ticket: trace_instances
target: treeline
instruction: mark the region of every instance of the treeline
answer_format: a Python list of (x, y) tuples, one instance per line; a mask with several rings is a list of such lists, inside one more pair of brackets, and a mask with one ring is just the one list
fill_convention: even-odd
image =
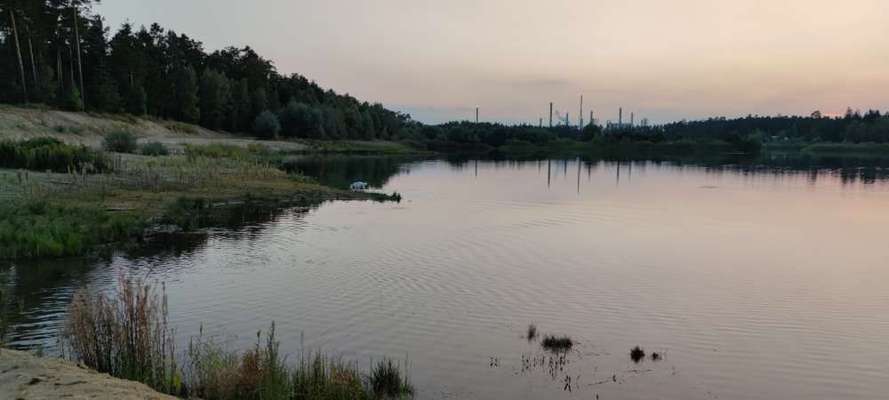
[(390, 139), (400, 137), (411, 124), (408, 116), (322, 88), (300, 75), (285, 76), (277, 72), (272, 62), (262, 57), (249, 47), (239, 48), (231, 47), (209, 53), (205, 51), (201, 42), (154, 24), (147, 28), (124, 24), (112, 35), (100, 15), (93, 12), (91, 6), (98, 0), (0, 0), (0, 102), (19, 104), (26, 103), (42, 103), (65, 109), (145, 115), (199, 124), (210, 129), (238, 132), (251, 132), (269, 137), (292, 137), (326, 139)]
[(707, 139), (732, 140), (739, 138), (758, 140), (765, 142), (833, 142), (858, 143), (889, 143), (889, 115), (876, 110), (871, 110), (864, 113), (848, 109), (843, 117), (826, 117), (817, 111), (808, 116), (750, 116), (732, 119), (718, 118), (696, 121), (683, 121), (655, 126), (617, 126), (605, 130), (604, 136), (629, 140), (667, 141), (680, 139), (703, 140)]

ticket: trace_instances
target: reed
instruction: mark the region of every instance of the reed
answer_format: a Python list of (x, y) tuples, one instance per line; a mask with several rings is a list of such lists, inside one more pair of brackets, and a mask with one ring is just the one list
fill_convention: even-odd
[(187, 351), (181, 356), (184, 361), (180, 364), (174, 347), (173, 331), (167, 324), (167, 302), (162, 288), (160, 293), (142, 281), (131, 281), (120, 278), (116, 295), (110, 296), (87, 290), (78, 291), (70, 305), (63, 336), (63, 351), (68, 357), (89, 367), (116, 377), (142, 382), (161, 392), (189, 398), (200, 398), (206, 400), (258, 400), (293, 399), (346, 400), (412, 398), (414, 390), (400, 366), (390, 360), (375, 363), (367, 374), (355, 365), (332, 359), (321, 353), (301, 357), (293, 367), (280, 352), (274, 322), (265, 334), (258, 332), (256, 344), (243, 352), (231, 351), (204, 334), (203, 327), (198, 336), (191, 338)]
[(112, 296), (82, 290), (76, 293), (68, 310), (68, 316), (64, 327), (63, 344), (64, 352), (74, 359), (93, 369), (121, 378), (141, 382), (163, 393), (178, 394), (183, 390), (182, 376), (176, 363), (173, 333), (167, 322), (168, 308), (163, 290), (159, 293), (143, 281), (132, 281), (121, 278), (116, 295)]

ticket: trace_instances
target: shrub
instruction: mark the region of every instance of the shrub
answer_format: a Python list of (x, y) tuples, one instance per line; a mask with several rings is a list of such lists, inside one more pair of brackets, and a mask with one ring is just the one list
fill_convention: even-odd
[(264, 138), (276, 138), (281, 130), (281, 125), (276, 115), (267, 110), (259, 114), (254, 121), (253, 128), (254, 133)]
[(129, 132), (123, 131), (116, 131), (106, 135), (103, 142), (103, 148), (107, 151), (122, 153), (135, 153), (138, 147), (136, 136)]
[(162, 156), (169, 155), (169, 150), (163, 143), (154, 141), (144, 144), (141, 148), (141, 154), (148, 156)]
[(50, 170), (54, 172), (66, 173), (72, 170), (90, 172), (94, 171), (101, 172), (108, 168), (108, 161), (101, 153), (82, 146), (66, 144), (54, 138), (45, 137), (16, 142), (12, 141), (0, 141), (0, 167), (7, 168), (19, 168), (37, 171), (43, 171)]

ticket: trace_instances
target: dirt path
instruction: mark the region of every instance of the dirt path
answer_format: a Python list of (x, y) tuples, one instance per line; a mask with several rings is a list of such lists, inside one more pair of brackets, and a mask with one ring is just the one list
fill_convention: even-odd
[(145, 399), (172, 400), (176, 397), (159, 394), (143, 384), (118, 379), (86, 369), (60, 359), (36, 357), (28, 353), (0, 348), (0, 400), (63, 399), (119, 399), (126, 400)]

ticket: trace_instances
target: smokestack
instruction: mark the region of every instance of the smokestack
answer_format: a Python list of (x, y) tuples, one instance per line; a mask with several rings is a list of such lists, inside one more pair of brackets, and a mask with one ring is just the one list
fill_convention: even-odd
[(590, 110), (590, 118), (588, 124), (591, 125), (594, 123), (594, 117), (593, 110)]
[(476, 107), (475, 112), (475, 123), (478, 124), (479, 122), (479, 107)]
[(580, 110), (578, 115), (579, 117), (578, 125), (578, 129), (582, 129), (583, 125), (583, 95), (581, 95), (580, 98)]
[(619, 126), (622, 126), (622, 108), (623, 107), (619, 108)]
[(549, 128), (552, 128), (553, 108), (553, 104), (551, 101), (549, 105), (550, 106), (549, 115)]
[(632, 127), (634, 124), (634, 114), (635, 113), (631, 112), (631, 119), (630, 126)]
[(541, 118), (543, 117), (539, 118), (539, 127), (542, 128), (543, 118)]

